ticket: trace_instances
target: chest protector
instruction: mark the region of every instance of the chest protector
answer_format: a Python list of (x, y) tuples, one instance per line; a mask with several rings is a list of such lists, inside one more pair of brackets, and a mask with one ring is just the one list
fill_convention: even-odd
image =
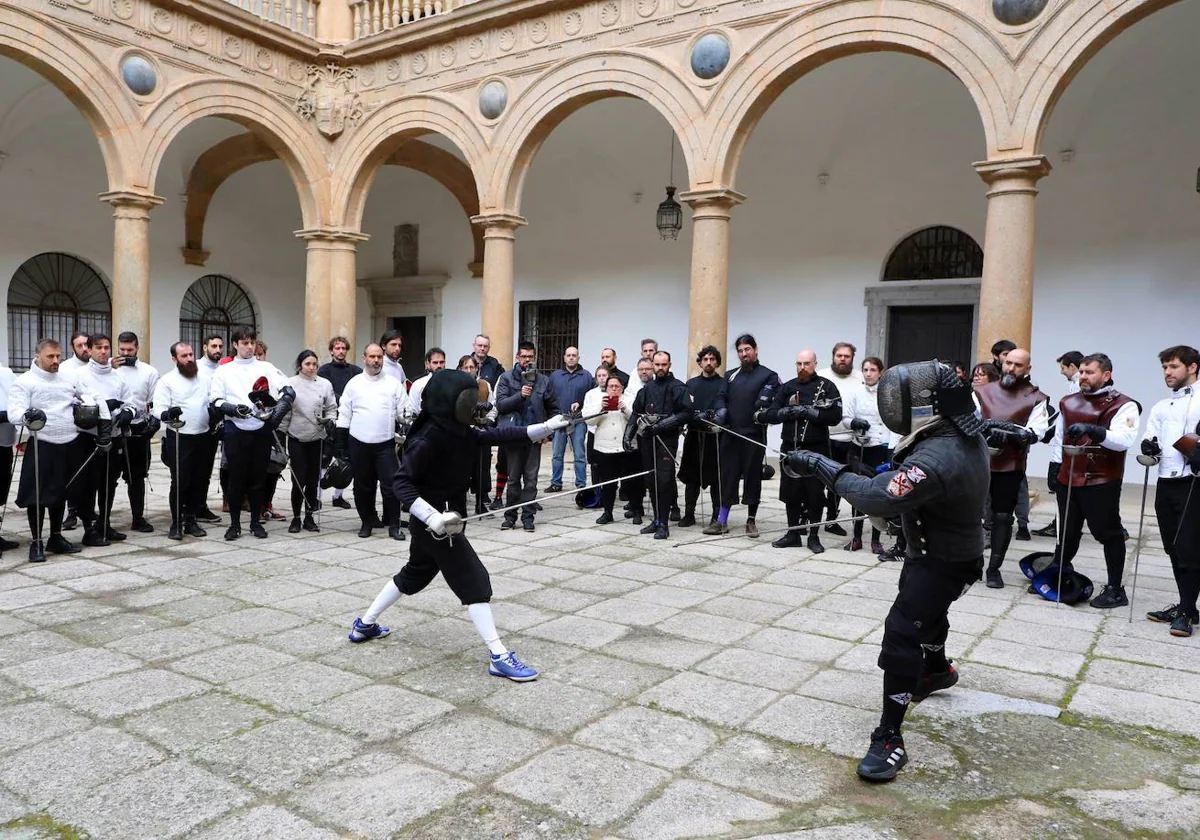
[[(1058, 482), (1075, 487), (1123, 481), (1126, 453), (1098, 447), (1074, 457), (1072, 470), (1072, 459), (1064, 454), (1063, 462), (1058, 473)], [(1092, 396), (1079, 392), (1066, 397), (1060, 402), (1061, 418), (1064, 430), (1074, 423), (1086, 423), (1099, 425), (1108, 428), (1113, 418), (1125, 404), (1132, 402), (1132, 398), (1113, 390), (1097, 396)], [(1093, 445), (1089, 437), (1085, 436), (1079, 442), (1085, 445)]]
[[(975, 393), (979, 401), (984, 418), (1007, 421), (1023, 426), (1027, 424), (1034, 408), (1040, 402), (1047, 400), (1047, 396), (1027, 380), (1010, 389), (1002, 387), (999, 382), (991, 382), (975, 387)], [(1007, 444), (991, 457), (990, 466), (992, 472), (1025, 471), (1029, 447), (1016, 444)]]

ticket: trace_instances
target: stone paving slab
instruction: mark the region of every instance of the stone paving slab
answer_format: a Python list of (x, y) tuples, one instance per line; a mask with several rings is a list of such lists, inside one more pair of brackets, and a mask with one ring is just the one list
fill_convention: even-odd
[[(518, 685), (486, 675), (487, 655), (460, 603), (440, 580), (386, 613), (392, 636), (360, 646), (346, 641), (347, 626), (403, 562), (409, 544), (357, 537), (354, 513), (324, 510), (321, 534), (287, 535), (280, 523), (268, 523), (269, 539), (225, 543), (217, 526), (204, 540), (168, 541), (162, 531), (29, 567), (18, 550), (0, 559), (0, 837), (39, 838), (63, 828), (101, 838), (469, 838), (473, 840), (708, 838), (876, 839), (1179, 836), (1200, 832), (1194, 767), (1200, 762), (1200, 641), (1173, 638), (1140, 614), (1170, 602), (1170, 568), (1149, 528), (1132, 624), (1128, 612), (1058, 607), (1027, 595), (1011, 563), (1003, 591), (974, 587), (952, 608), (948, 651), (960, 667), (960, 686), (917, 705), (905, 726), (911, 762), (893, 786), (865, 787), (852, 774), (879, 716), (878, 643), (900, 568), (828, 540), (821, 556), (746, 538), (691, 544), (699, 531), (673, 528), (674, 542), (654, 542), (623, 520), (601, 528), (566, 500), (547, 503), (534, 534), (501, 531), (493, 520), (471, 526), (471, 539), (493, 574), (495, 617), (505, 643), (544, 672), (536, 683)], [(1095, 578), (1103, 577), (1103, 553), (1086, 538), (1078, 565)], [(759, 510), (759, 528), (782, 527), (783, 511), (771, 500)], [(149, 517), (163, 525), (166, 500), (152, 493)], [(1050, 546), (1039, 537), (1009, 557)], [(1050, 507), (1039, 503), (1034, 522), (1048, 521)], [(155, 487), (167, 486), (156, 461)]]

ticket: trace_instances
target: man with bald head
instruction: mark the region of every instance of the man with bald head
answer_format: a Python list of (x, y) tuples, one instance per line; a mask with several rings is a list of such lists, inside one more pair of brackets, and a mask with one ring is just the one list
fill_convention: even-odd
[(996, 421), (988, 433), (989, 444), (992, 448), (990, 493), (991, 535), (990, 559), (986, 575), (986, 585), (990, 588), (1003, 588), (1004, 584), (1000, 570), (1013, 534), (1014, 514), (1024, 481), (1029, 446), (1041, 440), (1049, 428), (1048, 397), (1030, 381), (1030, 353), (1022, 348), (1012, 348), (1002, 362), (1002, 374), (1000, 380), (975, 386), (975, 396), (984, 420)]
[[(800, 450), (813, 451), (829, 457), (830, 451), (829, 429), (842, 421), (841, 395), (833, 381), (817, 374), (817, 357), (814, 351), (805, 348), (796, 355), (796, 377), (782, 385), (775, 395), (770, 407), (757, 413), (756, 421), (765, 424), (782, 424), (782, 453)], [(814, 476), (795, 479), (781, 472), (779, 499), (785, 503), (789, 530), (771, 544), (778, 548), (798, 546), (802, 544), (801, 519), (813, 525), (809, 530), (807, 546), (814, 555), (824, 552), (819, 536), (825, 505), (824, 484)]]

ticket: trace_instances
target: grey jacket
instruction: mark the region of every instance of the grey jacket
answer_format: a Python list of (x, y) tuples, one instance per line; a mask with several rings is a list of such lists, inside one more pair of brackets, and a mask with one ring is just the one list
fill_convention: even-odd
[(834, 490), (858, 511), (875, 516), (900, 517), (908, 544), (907, 557), (957, 562), (979, 561), (983, 552), (982, 517), (990, 481), (989, 452), (981, 434), (966, 438), (945, 422), (905, 453), (902, 464), (895, 464), (895, 469), (869, 478), (844, 471), (837, 477)]
[(529, 398), (522, 397), (521, 390), (525, 384), (521, 371), (515, 369), (503, 373), (498, 379), (495, 390), (495, 405), (499, 415), (498, 426), (515, 425), (521, 426), (545, 422), (549, 417), (559, 413), (560, 409), (554, 396), (548, 377), (539, 373), (533, 383), (533, 392)]

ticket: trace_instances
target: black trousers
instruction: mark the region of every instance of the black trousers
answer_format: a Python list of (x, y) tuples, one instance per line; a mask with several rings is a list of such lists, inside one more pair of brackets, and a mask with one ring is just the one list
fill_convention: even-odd
[[(1068, 566), (1079, 551), (1085, 520), (1092, 537), (1102, 545), (1109, 577), (1109, 585), (1120, 586), (1125, 556), (1124, 530), (1121, 522), (1119, 508), (1122, 486), (1121, 481), (1068, 488), (1061, 486), (1055, 496), (1058, 503), (1059, 525), (1062, 536), (1061, 559)], [(1068, 495), (1071, 504), (1068, 510)]]
[[(848, 441), (830, 440), (829, 445), (830, 457), (839, 463), (846, 465), (849, 461), (851, 449), (854, 444)], [(828, 519), (837, 519), (840, 502), (840, 498), (830, 487), (826, 492), (828, 504)]]
[[(872, 470), (888, 462), (891, 454), (890, 448), (884, 445), (865, 447), (861, 450), (861, 462), (863, 466)], [(853, 539), (861, 539), (864, 528), (863, 520), (859, 519), (853, 523)], [(880, 538), (880, 532), (872, 525), (871, 534), (871, 542), (878, 542)], [(856, 509), (852, 508), (852, 514), (857, 515), (861, 512)]]
[(112, 448), (106, 453), (98, 450), (96, 446), (96, 436), (84, 433), (75, 440), (77, 463), (81, 464), (90, 457), (89, 461), (68, 492), (78, 516), (86, 529), (111, 527), (111, 514), (116, 490), (123, 467), (124, 457), (121, 440), (114, 440)]
[(399, 465), (394, 442), (389, 440), (378, 443), (364, 443), (351, 437), (349, 443), (349, 455), (353, 476), (353, 484), (356, 509), (363, 525), (373, 523), (376, 515), (375, 502), (377, 484), (381, 489), (384, 522), (390, 527), (399, 524), (400, 507), (393, 493), (393, 481)]
[(968, 561), (947, 561), (943, 559), (923, 557), (918, 559), (906, 559), (899, 578), (899, 592), (886, 618), (878, 666), (887, 673), (918, 680), (924, 674), (924, 649), (937, 650), (943, 649), (949, 630), (948, 611), (953, 602), (963, 595), (972, 584), (982, 577), (983, 557)]
[(11, 488), (12, 472), (14, 466), (15, 454), (15, 446), (0, 446), (0, 483), (2, 483), (2, 487), (0, 487), (0, 506), (7, 504), (8, 499)]
[(990, 500), (993, 516), (997, 518), (1008, 519), (1012, 517), (1016, 509), (1021, 487), (1025, 477), (1024, 471), (1020, 470), (1003, 472), (992, 472), (990, 479)]
[[(765, 453), (764, 447), (746, 441), (729, 434), (720, 434), (719, 455), (721, 472), (721, 507), (731, 507), (739, 502), (738, 492), (739, 482), (742, 483), (741, 503), (748, 505), (756, 505), (761, 502), (762, 470)], [(762, 436), (765, 445), (765, 432)]]
[(137, 522), (144, 519), (146, 492), (146, 481), (151, 460), (151, 437), (137, 436), (135, 437), (126, 437), (121, 443), (125, 453), (120, 459), (120, 476), (126, 483), (133, 521)]
[(678, 448), (678, 435), (651, 436), (647, 435), (640, 438), (638, 446), (641, 459), (641, 469), (651, 471), (650, 475), (643, 477), (650, 492), (651, 501), (656, 521), (667, 525), (670, 509), (677, 505), (677, 489), (675, 481), (676, 470), (675, 453)]
[(291, 501), (293, 517), (300, 517), (302, 505), (305, 506), (305, 514), (310, 515), (315, 511), (319, 492), (320, 465), (322, 445), (322, 440), (303, 442), (289, 435), (287, 440), (291, 477)]
[[(197, 513), (204, 505), (208, 479), (201, 468), (207, 453), (208, 441), (213, 438), (209, 433), (182, 434), (169, 430), (164, 433), (160, 458), (170, 471), (171, 479), (169, 501), (173, 524), (180, 527), (185, 522), (194, 522)], [(178, 449), (178, 468), (175, 462)]]
[(196, 463), (200, 485), (197, 492), (202, 502), (200, 509), (207, 509), (207, 502), (212, 474), (216, 463), (216, 456), (221, 444), (221, 438), (214, 433), (198, 435), (198, 453)]
[(1200, 490), (1193, 492), (1192, 487), (1198, 480), (1189, 477), (1159, 479), (1156, 487), (1155, 508), (1164, 547), (1175, 570), (1189, 569), (1194, 570), (1200, 569)]
[(415, 516), (410, 516), (409, 528), (412, 535), (408, 561), (393, 579), (398, 590), (405, 595), (414, 595), (422, 590), (441, 572), (450, 588), (463, 605), (490, 602), (492, 594), (490, 576), (464, 534), (442, 539), (435, 539), (431, 532)]
[(240, 525), (243, 501), (248, 501), (251, 524), (260, 520), (264, 502), (264, 486), (266, 478), (266, 468), (271, 446), (271, 434), (264, 428), (254, 431), (241, 430), (229, 421), (225, 421), (223, 442), (227, 463), (227, 502), (232, 526)]
[[(610, 481), (628, 473), (631, 452), (605, 453), (593, 450), (592, 458), (593, 470), (593, 477), (597, 482), (604, 481)], [(611, 515), (616, 501), (618, 487), (616, 483), (611, 483), (600, 488), (603, 509)], [(637, 497), (640, 503), (643, 494), (639, 493)]]
[[(822, 521), (825, 508), (825, 487), (818, 477), (812, 476), (797, 479), (780, 472), (779, 500), (785, 503), (789, 526), (799, 525), (802, 519), (810, 523)], [(796, 447), (801, 450), (823, 452), (825, 448), (824, 444)], [(811, 533), (816, 534), (820, 528), (813, 528)]]

